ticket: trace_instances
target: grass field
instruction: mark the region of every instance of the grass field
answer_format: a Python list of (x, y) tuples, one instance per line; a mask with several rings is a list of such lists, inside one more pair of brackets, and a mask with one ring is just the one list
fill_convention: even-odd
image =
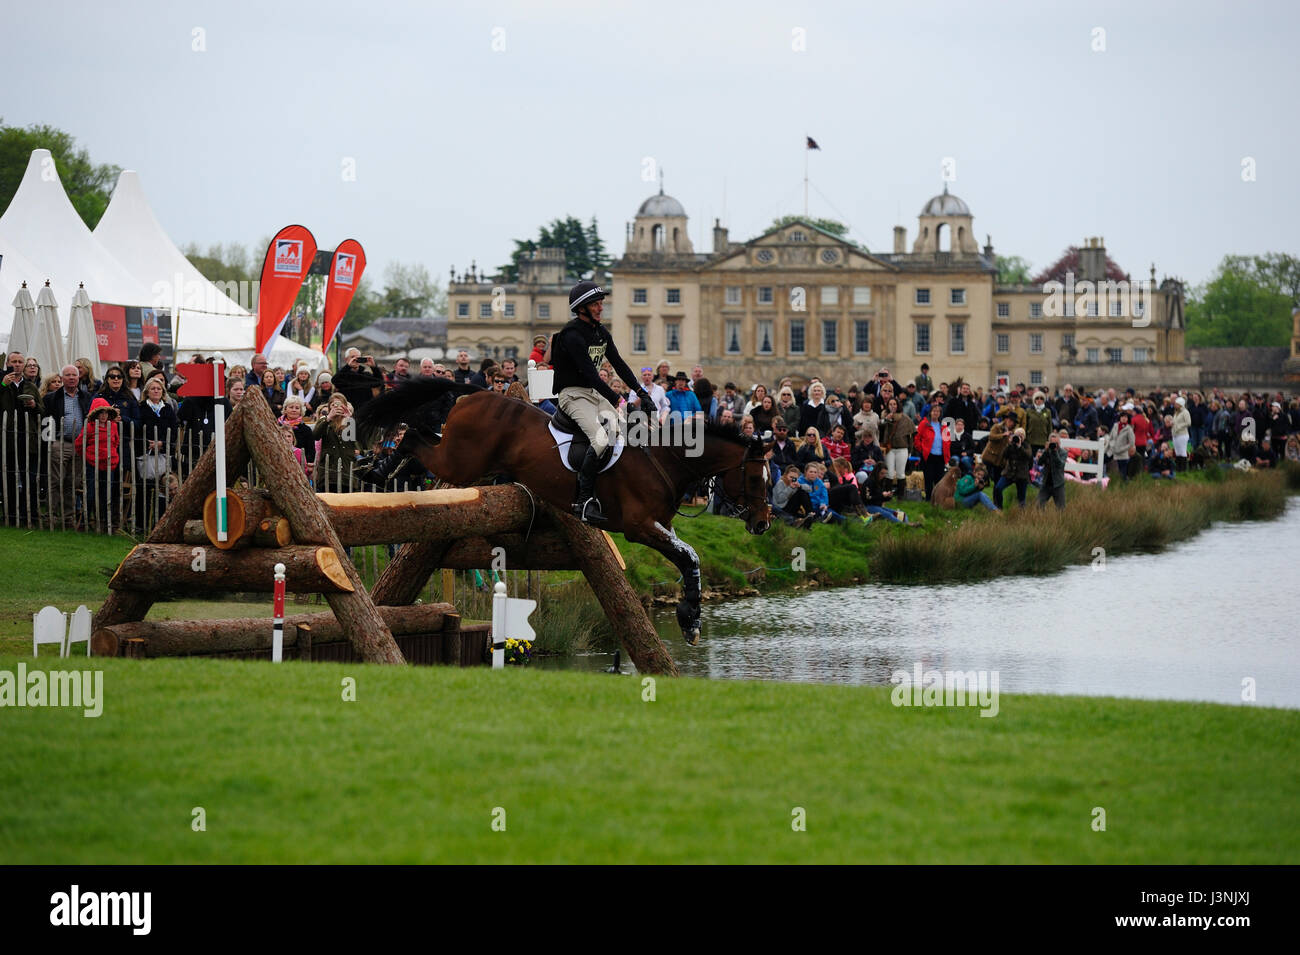
[[(86, 719), (78, 709), (0, 709), (6, 755), (0, 766), (0, 857), (10, 863), (277, 862), (961, 862), (1294, 863), (1300, 861), (1299, 712), (1258, 708), (1087, 698), (1002, 696), (996, 718), (982, 718), (974, 708), (894, 708), (888, 689), (661, 679), (649, 703), (637, 678), (564, 673), (188, 660), (96, 660), (104, 672), (103, 714)], [(356, 678), (356, 702), (342, 701), (343, 678)], [(1106, 832), (1091, 829), (1094, 806), (1106, 810)], [(205, 810), (206, 832), (191, 829), (195, 806)], [(792, 831), (795, 807), (806, 812), (806, 832)], [(505, 832), (491, 829), (495, 808), (505, 809)]]

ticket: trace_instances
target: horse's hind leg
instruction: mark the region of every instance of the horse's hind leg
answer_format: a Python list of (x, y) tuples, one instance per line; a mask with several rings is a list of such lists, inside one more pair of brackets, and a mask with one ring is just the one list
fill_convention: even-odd
[(695, 646), (699, 644), (701, 631), (700, 601), (701, 597), (699, 559), (693, 548), (679, 538), (672, 530), (655, 522), (648, 528), (625, 528), (625, 536), (628, 540), (648, 546), (659, 552), (681, 572), (683, 584), (683, 599), (676, 605), (676, 616), (684, 638), (689, 645)]

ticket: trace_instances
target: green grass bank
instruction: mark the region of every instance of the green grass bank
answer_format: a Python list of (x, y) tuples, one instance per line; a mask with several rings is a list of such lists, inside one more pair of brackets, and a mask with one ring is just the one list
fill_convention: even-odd
[[(1263, 708), (1091, 698), (1003, 695), (994, 719), (973, 708), (898, 708), (886, 688), (660, 679), (648, 703), (640, 679), (547, 671), (494, 671), (199, 660), (93, 661), (104, 674), (102, 716), (61, 708), (2, 709), (7, 757), (0, 764), (0, 856), (12, 863), (502, 862), (1293, 863), (1300, 861), (1300, 802), (1294, 770), (1300, 751), (1300, 712)], [(343, 701), (343, 679), (355, 679), (355, 702)], [(1092, 830), (1096, 807), (1106, 810), (1106, 831)], [(203, 809), (206, 830), (194, 830), (195, 808)], [(0, 669), (14, 671), (19, 659), (4, 657)], [(801, 808), (807, 831), (791, 826)]]

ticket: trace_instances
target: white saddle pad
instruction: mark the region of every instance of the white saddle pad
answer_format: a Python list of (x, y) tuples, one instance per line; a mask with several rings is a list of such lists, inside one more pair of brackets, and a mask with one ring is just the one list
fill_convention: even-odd
[[(573, 436), (557, 429), (553, 423), (548, 425), (551, 435), (556, 442), (563, 466), (572, 473), (576, 469), (569, 464), (569, 451)], [(605, 466), (601, 469), (601, 473), (610, 469), (619, 460), (626, 444), (623, 438), (620, 434), (616, 439), (613, 452)]]

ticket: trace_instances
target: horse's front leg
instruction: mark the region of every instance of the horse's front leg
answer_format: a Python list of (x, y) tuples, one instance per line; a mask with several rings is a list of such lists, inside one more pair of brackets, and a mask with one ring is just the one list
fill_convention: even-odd
[(689, 645), (695, 646), (699, 644), (701, 632), (701, 620), (700, 603), (701, 597), (699, 559), (694, 549), (675, 534), (672, 529), (653, 522), (647, 526), (625, 527), (624, 531), (626, 539), (651, 547), (660, 553), (676, 567), (682, 575), (683, 587), (683, 599), (677, 603), (676, 616), (684, 638)]

